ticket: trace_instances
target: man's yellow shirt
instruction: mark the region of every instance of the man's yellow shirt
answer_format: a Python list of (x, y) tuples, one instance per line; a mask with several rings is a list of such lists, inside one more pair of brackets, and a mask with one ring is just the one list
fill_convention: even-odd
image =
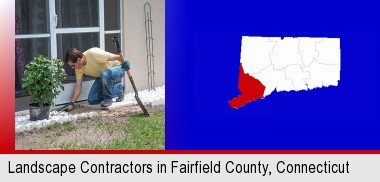
[(86, 57), (87, 63), (79, 69), (75, 69), (76, 79), (81, 79), (83, 78), (83, 74), (94, 77), (100, 77), (101, 72), (108, 68), (120, 65), (120, 61), (107, 61), (108, 57), (110, 53), (96, 47), (95, 47), (88, 50), (83, 53)]

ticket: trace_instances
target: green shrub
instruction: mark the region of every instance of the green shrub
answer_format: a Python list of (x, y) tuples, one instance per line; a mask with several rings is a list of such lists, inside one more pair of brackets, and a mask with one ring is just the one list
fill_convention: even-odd
[(30, 62), (26, 65), (22, 86), (23, 93), (24, 95), (27, 91), (31, 97), (31, 103), (37, 103), (41, 108), (45, 104), (49, 104), (54, 105), (54, 99), (59, 95), (60, 91), (64, 89), (62, 81), (66, 78), (65, 72), (63, 68), (64, 63), (61, 60), (45, 57), (41, 55), (36, 57)]

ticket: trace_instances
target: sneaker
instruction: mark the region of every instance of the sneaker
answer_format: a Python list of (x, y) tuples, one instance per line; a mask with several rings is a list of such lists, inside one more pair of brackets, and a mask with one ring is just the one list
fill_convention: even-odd
[(101, 103), (101, 107), (107, 107), (111, 106), (113, 102), (112, 99), (106, 99)]
[(124, 94), (125, 86), (123, 86), (123, 90), (121, 94), (121, 96), (120, 94), (116, 100), (116, 102), (120, 102), (124, 100)]

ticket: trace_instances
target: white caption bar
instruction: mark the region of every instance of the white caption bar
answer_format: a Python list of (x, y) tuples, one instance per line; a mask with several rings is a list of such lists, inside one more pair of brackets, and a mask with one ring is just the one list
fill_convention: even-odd
[(66, 155), (60, 154), (19, 154), (15, 155), (0, 155), (0, 177), (14, 181), (30, 181), (51, 182), (51, 180), (58, 181), (79, 181), (83, 180), (88, 181), (143, 181), (159, 180), (174, 181), (192, 181), (197, 180), (206, 181), (210, 180), (225, 181), (253, 181), (257, 180), (264, 181), (352, 181), (378, 181), (380, 178), (380, 155), (376, 154), (267, 154), (174, 154), (106, 154), (102, 155), (98, 154), (70, 154)]

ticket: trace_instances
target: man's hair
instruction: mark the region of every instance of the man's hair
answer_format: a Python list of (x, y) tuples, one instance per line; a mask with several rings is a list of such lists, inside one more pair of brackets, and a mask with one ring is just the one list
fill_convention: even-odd
[(67, 51), (65, 59), (65, 61), (67, 64), (69, 60), (70, 61), (74, 63), (78, 62), (77, 61), (77, 58), (81, 58), (83, 57), (83, 53), (77, 49), (75, 48), (71, 48), (71, 49)]

